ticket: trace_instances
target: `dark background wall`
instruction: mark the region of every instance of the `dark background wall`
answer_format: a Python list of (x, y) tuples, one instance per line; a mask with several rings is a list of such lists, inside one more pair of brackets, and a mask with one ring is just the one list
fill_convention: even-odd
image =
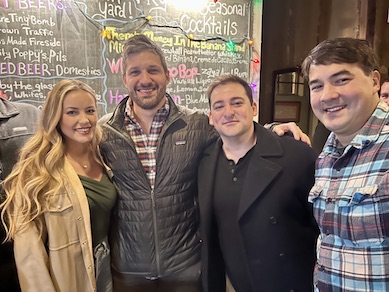
[[(273, 91), (273, 71), (296, 67), (300, 65), (302, 61), (312, 48), (321, 41), (328, 38), (347, 36), (367, 39), (373, 46), (380, 59), (382, 66), (380, 72), (387, 75), (389, 64), (389, 23), (387, 23), (389, 4), (389, 0), (263, 0), (262, 46), (261, 55), (260, 119), (260, 123), (272, 122), (273, 118), (274, 102)], [(315, 124), (313, 120), (308, 130), (311, 134)]]

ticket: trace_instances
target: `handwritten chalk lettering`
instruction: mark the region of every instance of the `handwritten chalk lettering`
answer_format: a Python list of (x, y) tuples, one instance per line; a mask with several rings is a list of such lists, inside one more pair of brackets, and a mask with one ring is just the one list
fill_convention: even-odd
[(4, 60), (10, 59), (11, 57), (11, 52), (9, 51), (7, 51), (3, 48), (5, 47), (0, 47), (0, 57), (4, 57)]
[(174, 84), (182, 84), (180, 85), (185, 84), (183, 85), (191, 84), (195, 85), (195, 80), (193, 79), (183, 79), (171, 78), (171, 82)]
[(51, 49), (49, 52), (48, 58), (47, 59), (49, 63), (58, 62), (66, 62), (67, 60), (67, 56), (61, 51), (63, 50), (56, 51)]
[(231, 64), (231, 65), (242, 64), (248, 64), (248, 61), (247, 60), (243, 60), (227, 58), (218, 58), (218, 63)]
[(248, 11), (248, 7), (246, 3), (242, 4), (233, 4), (233, 5), (223, 2), (218, 1), (220, 2), (213, 3), (215, 2), (209, 2), (207, 6), (202, 9), (199, 13), (204, 16), (205, 15), (216, 14), (224, 16), (232, 15), (243, 16), (241, 17), (246, 17), (246, 11)]
[(15, 89), (16, 90), (32, 90), (33, 88), (31, 84), (25, 84), (21, 81), (14, 81), (13, 86)]
[(10, 18), (9, 18), (5, 16), (0, 16), (0, 23), (11, 23)]
[(6, 93), (8, 92), (12, 93), (13, 91), (13, 85), (9, 83), (3, 83), (1, 79), (0, 80), (0, 90), (1, 90)]
[(200, 94), (200, 98), (196, 98), (191, 95), (187, 94), (185, 96), (186, 105), (188, 106), (189, 105), (195, 104), (208, 103), (208, 99), (205, 94)]
[(172, 60), (171, 55), (165, 55), (165, 58), (167, 63), (171, 63)]
[(212, 58), (208, 57), (190, 56), (174, 56), (174, 58), (175, 62), (190, 63), (217, 63), (217, 58), (213, 57)]
[(12, 56), (15, 60), (16, 58), (25, 60), (29, 62), (37, 62), (37, 63), (41, 62), (41, 57), (43, 53), (43, 50), (21, 50), (17, 47), (13, 47), (15, 48), (12, 48)]
[(158, 36), (155, 35), (154, 31), (147, 31), (143, 34), (145, 35), (151, 39), (153, 41), (157, 43), (161, 43), (162, 45), (162, 47), (172, 47), (173, 45), (173, 39), (172, 37)]
[(133, 36), (137, 34), (135, 33), (130, 33), (126, 32), (126, 33), (119, 32), (114, 28), (110, 27), (105, 28), (110, 32), (107, 37), (107, 39), (111, 40), (115, 40), (124, 41)]
[(5, 34), (13, 34), (18, 35), (20, 34), (20, 30), (16, 28), (2, 28), (1, 30), (0, 28), (0, 33)]
[(223, 57), (236, 58), (240, 56), (240, 54), (232, 51), (221, 51), (217, 52), (217, 54), (218, 57)]
[(218, 53), (215, 51), (208, 50), (196, 49), (188, 48), (184, 48), (184, 54), (187, 55), (197, 55), (210, 56), (214, 56)]
[(10, 21), (12, 23), (20, 23), (22, 27), (23, 26), (32, 26), (30, 25), (43, 26), (53, 27), (57, 24), (53, 20), (51, 16), (48, 19), (40, 18), (34, 15), (17, 15), (17, 13), (9, 13)]
[(110, 40), (108, 44), (108, 52), (110, 53), (114, 53), (112, 52), (119, 54), (123, 51), (124, 44), (117, 41), (114, 41)]
[[(195, 56), (188, 56), (176, 55), (172, 55), (172, 61), (175, 63), (196, 63), (195, 60)], [(176, 74), (178, 74), (178, 70), (176, 70)], [(175, 72), (173, 73), (172, 71), (173, 75)]]
[(200, 41), (202, 42), (188, 42), (188, 46), (186, 47), (192, 48), (206, 50), (226, 51), (226, 47), (225, 43), (219, 43)]
[(249, 77), (248, 72), (240, 72), (239, 68), (233, 68), (230, 70), (230, 74), (236, 75), (244, 79), (247, 79)]
[(27, 44), (26, 40), (21, 37), (22, 36), (16, 37), (15, 37), (11, 35), (10, 35), (8, 36), (7, 37), (7, 45), (25, 45), (23, 46), (27, 45)]
[(123, 94), (119, 94), (119, 90), (117, 88), (114, 95), (112, 91), (113, 90), (109, 90), (109, 103), (112, 104), (118, 104), (121, 100), (125, 98), (125, 95)]
[(193, 104), (198, 104), (199, 102), (199, 100), (195, 98), (190, 95), (186, 94), (185, 97), (186, 104), (187, 106)]
[(206, 87), (211, 83), (212, 79), (210, 78), (203, 79), (203, 78), (196, 77), (195, 80), (195, 84), (197, 85), (199, 84), (203, 86), (204, 87)]
[(27, 36), (52, 36), (54, 35), (53, 31), (49, 30), (50, 29), (41, 28), (37, 29), (33, 29), (29, 27), (22, 27), (22, 28)]
[(114, 59), (112, 59), (112, 61), (107, 58), (105, 59), (107, 60), (111, 73), (116, 74), (123, 73), (123, 69), (122, 58), (119, 58), (116, 62), (114, 57)]
[(174, 36), (174, 46), (178, 47), (181, 46), (185, 46), (186, 40), (187, 42), (186, 38), (183, 37), (178, 35), (174, 35), (173, 38)]
[(58, 64), (55, 67), (55, 75), (58, 76), (101, 76), (102, 74), (100, 69), (95, 69), (92, 67), (87, 66), (86, 68), (80, 68), (73, 66), (65, 66)]
[(3, 8), (9, 8), (8, 1), (9, 0), (2, 0), (4, 1), (0, 1), (0, 8), (2, 4)]
[(208, 78), (214, 78), (218, 76), (223, 75), (224, 72), (219, 69), (206, 68), (202, 68), (201, 70), (201, 74), (206, 76)]
[(221, 21), (217, 20), (216, 16), (208, 16), (210, 17), (204, 16), (199, 19), (193, 19), (188, 15), (182, 14), (179, 21), (184, 31), (198, 33), (211, 34), (215, 34), (229, 36), (235, 36), (238, 31), (238, 24), (234, 21), (228, 19)]
[(101, 12), (105, 19), (106, 18), (114, 17), (119, 17), (126, 18), (126, 5), (127, 3), (130, 7), (130, 3), (123, 2), (122, 4), (119, 0), (118, 3), (114, 4), (108, 3), (107, 2), (101, 3), (99, 0), (98, 7), (99, 11)]
[(50, 76), (51, 74), (49, 70), (48, 69), (48, 65), (46, 64), (39, 64), (35, 63), (33, 64), (20, 62), (15, 64), (11, 62), (0, 62), (0, 75), (7, 75), (28, 76), (34, 75), (41, 76)]
[(17, 99), (45, 99), (46, 95), (42, 92), (26, 91), (28, 92), (23, 91), (17, 92), (15, 90), (14, 94), (14, 98)]
[(52, 39), (41, 40), (34, 38), (29, 38), (29, 45), (31, 46), (35, 46), (40, 47), (38, 46), (49, 47), (61, 47), (61, 41), (57, 40), (55, 37)]
[(177, 85), (175, 88), (174, 92), (177, 93), (182, 93), (180, 92), (186, 93), (190, 92), (195, 93), (199, 93), (206, 92), (207, 90), (207, 88), (202, 86), (183, 86)]
[(49, 10), (58, 10), (63, 9), (65, 8), (65, 4), (60, 0), (18, 0), (18, 8), (21, 9), (28, 9), (35, 8)]
[(31, 16), (29, 15), (21, 15), (23, 16), (18, 15), (15, 13), (9, 13), (9, 17), (11, 18), (11, 22), (14, 23), (21, 23), (28, 26), (29, 25), (29, 21)]
[(168, 69), (169, 71), (170, 76), (174, 78), (175, 77), (184, 78), (193, 79), (196, 74), (197, 76), (198, 71), (198, 67), (188, 68), (184, 65), (186, 64), (181, 64), (177, 66), (179, 67), (173, 67)]
[(177, 95), (173, 95), (171, 96), (175, 104), (182, 104), (183, 99), (182, 98), (181, 96)]
[(52, 84), (40, 82), (39, 83), (35, 83), (34, 87), (35, 89), (35, 91), (41, 91), (45, 90), (48, 91), (53, 90), (51, 89), (55, 86)]
[(179, 73), (178, 77), (184, 79), (193, 79), (196, 74), (197, 76), (198, 70), (198, 68), (197, 67), (189, 68), (187, 69), (185, 64), (180, 64), (178, 67), (178, 73)]
[(197, 63), (203, 63), (218, 64), (220, 63), (216, 57), (195, 57), (196, 60), (194, 61)]
[(183, 55), (183, 48), (181, 47), (172, 47), (170, 48), (161, 48), (161, 49), (167, 57), (167, 55), (170, 55), (174, 54), (177, 55)]
[(46, 25), (50, 27), (52, 27), (56, 25), (57, 24), (53, 21), (52, 17), (49, 17), (49, 19), (40, 19), (35, 16), (36, 15), (31, 15), (30, 18), (31, 21), (30, 21), (32, 25), (37, 25), (42, 26)]

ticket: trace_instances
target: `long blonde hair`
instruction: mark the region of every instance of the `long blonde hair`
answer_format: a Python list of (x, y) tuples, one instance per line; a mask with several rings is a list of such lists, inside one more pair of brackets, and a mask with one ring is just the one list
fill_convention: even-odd
[[(40, 117), (37, 131), (35, 135), (30, 138), (22, 148), (19, 155), (19, 159), (9, 176), (4, 180), (3, 185), (6, 195), (5, 201), (0, 205), (1, 213), (1, 220), (7, 233), (6, 240), (14, 238), (15, 234), (26, 225), (40, 216), (45, 210), (47, 206), (49, 197), (54, 194), (58, 193), (63, 186), (66, 179), (60, 170), (64, 167), (65, 151), (65, 144), (62, 134), (58, 125), (62, 115), (64, 98), (70, 92), (76, 90), (83, 90), (89, 93), (96, 99), (94, 90), (88, 85), (80, 81), (74, 80), (62, 80), (55, 85), (45, 101)], [(102, 133), (100, 128), (96, 125), (96, 131), (90, 144), (96, 160), (99, 161), (98, 149), (98, 145), (101, 140)], [(40, 220), (37, 220), (38, 228), (42, 231), (42, 226), (39, 225)]]

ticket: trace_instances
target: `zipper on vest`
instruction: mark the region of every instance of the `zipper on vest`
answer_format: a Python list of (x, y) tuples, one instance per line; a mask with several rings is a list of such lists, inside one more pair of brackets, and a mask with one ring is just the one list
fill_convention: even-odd
[(155, 247), (156, 260), (157, 268), (157, 276), (159, 277), (161, 276), (160, 265), (160, 256), (159, 243), (158, 232), (157, 223), (156, 206), (155, 199), (154, 195), (155, 195), (153, 190), (152, 188), (151, 193), (152, 208), (153, 224), (154, 233)]

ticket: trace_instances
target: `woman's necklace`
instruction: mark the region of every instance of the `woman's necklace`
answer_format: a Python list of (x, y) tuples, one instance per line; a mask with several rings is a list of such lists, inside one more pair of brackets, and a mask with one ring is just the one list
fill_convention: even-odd
[(87, 169), (88, 168), (88, 164), (90, 163), (80, 163), (71, 158), (70, 156), (66, 155), (67, 158), (72, 161), (78, 165), (80, 165), (83, 169)]

